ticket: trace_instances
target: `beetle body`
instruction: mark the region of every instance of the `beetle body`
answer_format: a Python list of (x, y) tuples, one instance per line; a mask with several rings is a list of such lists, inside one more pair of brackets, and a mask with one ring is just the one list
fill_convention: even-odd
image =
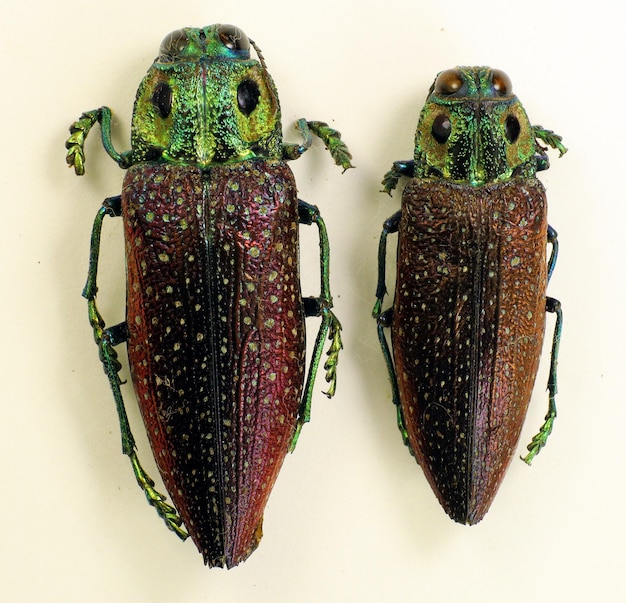
[[(85, 294), (89, 301), (92, 326), (120, 414), (124, 453), (130, 455), (137, 480), (168, 526), (184, 538), (183, 523), (208, 565), (231, 567), (246, 559), (260, 542), (263, 510), (286, 454), (295, 444), (301, 426), (308, 418), (313, 381), (325, 336), (333, 340), (326, 367), (332, 394), (340, 337), (328, 288), (328, 248), (323, 224), (316, 209), (298, 200), (294, 178), (284, 159), (297, 158), (309, 146), (283, 145), (277, 91), (263, 63), (250, 59), (248, 39), (233, 26), (216, 25), (207, 28), (179, 30), (164, 39), (160, 54), (138, 90), (133, 117), (131, 152), (119, 155), (109, 146), (107, 111), (87, 113), (73, 126), (68, 148), (70, 165), (82, 165), (82, 139), (95, 120), (101, 122), (105, 147), (127, 171), (121, 196), (107, 200), (94, 227), (90, 272)], [(103, 214), (123, 216), (127, 264), (127, 316), (124, 324), (107, 330), (95, 306), (98, 245)], [(139, 464), (121, 398), (116, 354), (112, 346), (126, 340), (132, 380), (157, 465), (174, 506), (167, 505)], [(322, 292), (319, 298), (303, 299), (300, 289), (298, 223), (317, 223), (322, 239)], [(319, 123), (301, 121), (300, 128), (307, 135), (310, 128), (339, 150), (334, 159), (349, 168), (349, 154), (336, 132)], [(305, 387), (305, 314), (323, 317)]]
[[(484, 517), (500, 485), (517, 446), (537, 372), (545, 327), (546, 291), (549, 268), (546, 259), (546, 240), (555, 240), (548, 226), (545, 190), (534, 174), (548, 163), (535, 138), (544, 131), (532, 128), (504, 73), (486, 68), (460, 68), (440, 73), (423, 110), (417, 132), (415, 159), (411, 162), (398, 162), (384, 181), (390, 191), (400, 175), (412, 176), (404, 190), (401, 211), (386, 223), (381, 240), (381, 270), (375, 312), (379, 322), (379, 333), (393, 384), (401, 430), (444, 509), (456, 522), (474, 524)], [(381, 315), (380, 306), (384, 292), (384, 260), (387, 233), (398, 231), (397, 274), (393, 309)], [(530, 453), (534, 456), (545, 442), (553, 421), (554, 385), (551, 389), (549, 425), (544, 426)], [(391, 325), (393, 359), (381, 328)], [(557, 355), (553, 353), (551, 378), (555, 376)], [(559, 307), (556, 334), (560, 335), (561, 316)]]
[[(294, 435), (302, 393), (305, 349), (304, 318), (297, 263), (287, 261), (298, 256), (298, 215), (295, 185), (287, 164), (261, 161), (249, 165), (217, 166), (204, 175), (198, 168), (165, 165), (129, 169), (122, 194), (128, 264), (128, 352), (135, 388), (159, 470), (185, 525), (194, 527), (191, 534), (202, 553), (209, 559), (223, 558), (231, 565), (245, 558), (257, 545), (264, 505)], [(260, 199), (253, 211), (239, 203), (241, 189)], [(197, 513), (198, 500), (207, 509), (216, 509), (215, 513)], [(173, 207), (171, 201), (177, 191), (184, 202)]]

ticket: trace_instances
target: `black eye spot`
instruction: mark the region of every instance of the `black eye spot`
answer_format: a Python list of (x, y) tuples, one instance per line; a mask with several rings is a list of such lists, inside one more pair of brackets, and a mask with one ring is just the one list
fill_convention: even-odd
[(498, 96), (507, 96), (512, 94), (512, 83), (510, 79), (506, 73), (500, 70), (494, 69), (492, 72), (492, 84), (494, 93)]
[(158, 110), (161, 117), (165, 119), (170, 115), (172, 106), (172, 91), (169, 85), (165, 82), (161, 82), (156, 86), (151, 99), (152, 103)]
[(517, 118), (512, 115), (508, 115), (505, 121), (505, 135), (509, 143), (513, 144), (518, 139), (521, 129), (520, 124)]
[(246, 34), (238, 28), (232, 25), (221, 25), (219, 29), (219, 39), (226, 47), (232, 50), (249, 50), (250, 44)]
[(434, 89), (436, 94), (444, 96), (449, 96), (458, 92), (463, 88), (464, 81), (460, 71), (456, 69), (450, 69), (440, 73), (435, 82)]
[(260, 92), (257, 84), (253, 80), (245, 79), (239, 85), (237, 91), (237, 100), (240, 111), (247, 116), (251, 114), (257, 106), (260, 98)]
[(440, 114), (434, 119), (431, 130), (433, 136), (438, 143), (442, 144), (446, 143), (451, 133), (451, 123), (448, 117), (444, 114)]

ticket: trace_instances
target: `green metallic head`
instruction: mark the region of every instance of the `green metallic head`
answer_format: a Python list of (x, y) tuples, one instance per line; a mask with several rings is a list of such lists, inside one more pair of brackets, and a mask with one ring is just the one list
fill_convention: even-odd
[(256, 157), (281, 158), (282, 138), (279, 102), (275, 86), (260, 56), (261, 62), (250, 58), (250, 46), (256, 47), (241, 30), (231, 25), (213, 25), (200, 29), (186, 28), (170, 33), (162, 42), (159, 54), (139, 87), (135, 103), (132, 124), (132, 164), (144, 161), (194, 165), (204, 168), (212, 165), (248, 160)]
[(419, 120), (415, 143), (416, 177), (443, 178), (475, 185), (504, 180), (520, 175), (527, 177), (533, 176), (537, 169), (535, 156), (537, 149), (534, 131), (520, 102), (512, 92), (511, 81), (504, 72), (486, 67), (458, 67), (440, 73), (434, 82)]

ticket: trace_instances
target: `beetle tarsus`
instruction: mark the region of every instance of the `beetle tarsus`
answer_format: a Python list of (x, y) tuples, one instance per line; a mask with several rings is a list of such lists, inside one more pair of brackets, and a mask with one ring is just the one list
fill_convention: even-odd
[(342, 139), (339, 131), (332, 128), (323, 122), (317, 121), (309, 121), (307, 123), (312, 132), (323, 141), (337, 165), (343, 168), (344, 172), (348, 169), (355, 167), (351, 163), (352, 156), (346, 145)]
[(335, 394), (336, 390), (337, 378), (336, 371), (338, 363), (340, 351), (343, 347), (341, 336), (341, 325), (335, 314), (330, 309), (326, 309), (329, 316), (330, 324), (328, 338), (332, 343), (326, 353), (328, 357), (324, 365), (326, 373), (325, 380), (330, 384), (327, 392), (323, 392), (328, 398), (332, 398)]
[(144, 470), (139, 461), (134, 450), (129, 456), (138, 485), (142, 488), (150, 505), (154, 507), (158, 514), (164, 521), (168, 528), (176, 534), (183, 541), (188, 538), (187, 532), (181, 527), (182, 523), (182, 519), (179, 515), (174, 507), (166, 503), (166, 497), (160, 493), (154, 488), (155, 483)]
[(562, 137), (551, 130), (546, 129), (539, 125), (533, 127), (533, 131), (536, 139), (541, 140), (553, 148), (559, 150), (559, 157), (561, 157), (569, 150), (562, 144)]
[(394, 162), (391, 169), (385, 174), (381, 183), (383, 184), (383, 190), (380, 192), (384, 192), (391, 196), (391, 192), (395, 189), (399, 181), (402, 176), (411, 177), (413, 176), (415, 169), (415, 162), (412, 160), (402, 160)]
[(521, 458), (526, 464), (531, 465), (532, 461), (545, 445), (549, 436), (551, 433), (553, 428), (553, 424), (556, 417), (556, 410), (553, 416), (550, 412), (546, 415), (545, 420), (539, 432), (533, 438), (530, 444), (527, 446), (528, 454), (524, 457)]
[(354, 167), (351, 163), (352, 156), (346, 144), (341, 138), (341, 133), (330, 127), (326, 123), (318, 121), (310, 121), (302, 118), (297, 121), (296, 127), (304, 139), (302, 145), (292, 144), (287, 144), (283, 145), (283, 157), (287, 160), (297, 159), (307, 150), (312, 146), (313, 142), (312, 134), (314, 134), (322, 140), (329, 151), (335, 163), (345, 171)]
[(70, 126), (70, 135), (65, 144), (67, 150), (66, 161), (69, 167), (74, 167), (76, 175), (84, 175), (85, 169), (84, 165), (85, 161), (84, 146), (85, 140), (91, 129), (96, 122), (100, 122), (102, 143), (105, 150), (124, 170), (131, 165), (131, 157), (130, 152), (120, 153), (115, 150), (111, 138), (111, 112), (108, 107), (104, 106), (98, 109), (89, 111), (82, 114), (81, 117)]

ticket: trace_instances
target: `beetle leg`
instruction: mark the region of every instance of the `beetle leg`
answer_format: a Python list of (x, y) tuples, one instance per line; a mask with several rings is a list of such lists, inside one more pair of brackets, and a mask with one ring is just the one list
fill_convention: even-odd
[(397, 411), (397, 423), (405, 444), (409, 446), (407, 432), (401, 410), (397, 381), (391, 351), (383, 329), (390, 327), (393, 319), (393, 308), (382, 311), (382, 302), (387, 292), (385, 283), (387, 239), (388, 234), (397, 232), (402, 212), (400, 210), (384, 222), (379, 245), (378, 258), (378, 281), (376, 293), (377, 300), (373, 309), (372, 314), (377, 322), (378, 337), (387, 368), (392, 389), (392, 399)]
[(296, 127), (303, 137), (303, 143), (299, 145), (295, 144), (285, 144), (283, 148), (283, 157), (288, 160), (298, 159), (305, 151), (309, 149), (313, 141), (312, 134), (314, 134), (322, 140), (333, 158), (336, 164), (345, 170), (354, 167), (351, 163), (352, 156), (345, 143), (342, 141), (340, 132), (328, 126), (325, 122), (311, 121), (302, 118), (297, 121)]
[(374, 318), (378, 318), (381, 313), (381, 308), (383, 299), (387, 292), (385, 281), (386, 275), (386, 258), (387, 238), (388, 234), (397, 232), (402, 212), (400, 210), (384, 222), (379, 244), (378, 257), (378, 279), (376, 293), (377, 300), (372, 313)]
[(379, 341), (388, 371), (389, 378), (392, 389), (392, 400), (396, 408), (398, 429), (401, 433), (404, 444), (413, 452), (410, 446), (407, 432), (401, 408), (397, 380), (392, 356), (387, 339), (383, 330), (390, 327), (393, 319), (393, 308), (390, 308), (377, 316), (377, 329)]
[(550, 243), (552, 247), (551, 254), (548, 263), (548, 282), (549, 282), (556, 264), (558, 253), (558, 237), (557, 233), (555, 229), (548, 225), (548, 243)]
[(82, 295), (87, 299), (89, 318), (99, 350), (99, 356), (110, 385), (116, 405), (120, 427), (123, 453), (129, 456), (137, 482), (144, 492), (149, 503), (153, 506), (169, 528), (183, 540), (187, 538), (187, 534), (181, 527), (182, 521), (175, 508), (165, 502), (166, 497), (155, 490), (153, 481), (141, 466), (136, 454), (136, 448), (125, 407), (120, 386), (122, 382), (119, 376), (121, 366), (114, 346), (127, 341), (128, 335), (127, 324), (123, 323), (107, 328), (96, 304), (97, 286), (96, 282), (102, 225), (105, 214), (116, 218), (121, 216), (121, 196), (106, 198), (95, 219), (92, 232), (88, 276)]
[(557, 373), (558, 355), (563, 321), (561, 303), (557, 300), (547, 296), (546, 303), (546, 311), (557, 314), (552, 343), (550, 367), (548, 382), (547, 386), (549, 398), (549, 408), (543, 424), (538, 432), (527, 447), (529, 452), (523, 459), (526, 463), (530, 465), (533, 459), (545, 445), (553, 427), (554, 421), (557, 415), (555, 398), (557, 391)]
[[(557, 314), (552, 344), (550, 370), (548, 382), (549, 404), (549, 409), (539, 433), (534, 436), (531, 442), (527, 447), (528, 453), (523, 459), (528, 465), (533, 459), (545, 445), (552, 430), (556, 412), (555, 398), (557, 391), (557, 381), (556, 377), (557, 367), (557, 360), (562, 327), (562, 313), (560, 301), (548, 296), (546, 300), (546, 311)], [(556, 230), (548, 225), (547, 241), (551, 244), (552, 248), (548, 263), (547, 270), (549, 282), (557, 261), (558, 251), (558, 238)]]
[(405, 161), (397, 161), (393, 163), (392, 167), (385, 175), (382, 182), (384, 189), (380, 192), (385, 192), (391, 196), (391, 191), (395, 189), (401, 176), (413, 177), (416, 163), (412, 160), (407, 160)]
[(101, 136), (103, 145), (106, 151), (122, 168), (126, 168), (130, 166), (130, 152), (120, 154), (115, 149), (112, 143), (111, 136), (111, 112), (108, 107), (104, 106), (101, 108), (83, 113), (80, 118), (70, 126), (70, 135), (65, 144), (67, 150), (66, 161), (69, 167), (74, 167), (76, 175), (83, 175), (85, 170), (84, 165), (85, 160), (84, 149), (85, 138), (95, 123), (99, 121), (101, 128)]
[(328, 391), (324, 393), (330, 398), (335, 394), (337, 378), (336, 371), (340, 351), (343, 347), (341, 339), (341, 324), (332, 310), (333, 305), (329, 281), (329, 245), (326, 227), (317, 207), (299, 200), (299, 208), (300, 223), (308, 225), (315, 223), (318, 228), (320, 239), (320, 256), (321, 290), (320, 296), (316, 298), (304, 298), (305, 316), (320, 316), (322, 320), (314, 346), (299, 413), (298, 423), (289, 449), (294, 449), (303, 425), (310, 420), (311, 403), (315, 378), (321, 359), (324, 343), (327, 338), (331, 341), (324, 366), (326, 373), (325, 378), (329, 385)]
[(558, 150), (560, 154), (559, 157), (561, 157), (569, 150), (563, 145), (561, 136), (550, 130), (546, 129), (539, 125), (536, 126), (533, 126), (533, 130), (535, 138), (541, 140), (553, 148)]

